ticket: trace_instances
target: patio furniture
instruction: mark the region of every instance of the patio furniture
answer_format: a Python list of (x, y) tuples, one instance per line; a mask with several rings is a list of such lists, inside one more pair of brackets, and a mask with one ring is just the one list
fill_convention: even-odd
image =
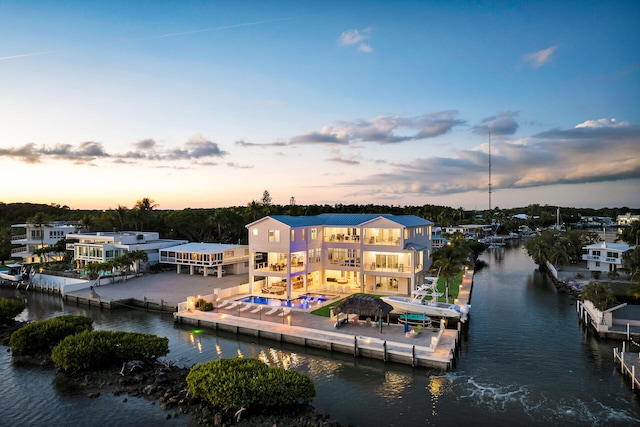
[(271, 315), (275, 313), (282, 308), (278, 306), (279, 307), (273, 307), (272, 309), (265, 313), (265, 315)]
[(251, 308), (252, 306), (252, 304), (247, 304), (238, 310), (241, 312), (245, 311)]
[(257, 305), (254, 309), (250, 311), (251, 314), (255, 314), (262, 310), (263, 306), (261, 305)]
[(238, 301), (234, 301), (227, 307), (223, 307), (226, 309), (231, 310), (238, 306), (241, 303)]
[(287, 307), (288, 308), (285, 308), (282, 312), (277, 315), (281, 317), (288, 315), (290, 313), (291, 309)]

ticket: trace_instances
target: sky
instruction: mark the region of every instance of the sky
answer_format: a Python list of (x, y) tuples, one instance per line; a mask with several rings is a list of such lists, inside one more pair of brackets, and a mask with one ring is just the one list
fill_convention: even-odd
[(274, 204), (375, 204), (399, 206), (441, 205), (467, 209), (510, 208), (533, 204), (578, 207), (640, 207), (640, 6), (637, 1), (524, 1), (242, 1), (48, 1), (0, 0), (0, 169), (5, 177), (0, 202), (54, 203), (76, 209), (132, 208), (137, 200), (148, 197), (161, 209), (208, 208), (248, 205), (268, 191)]

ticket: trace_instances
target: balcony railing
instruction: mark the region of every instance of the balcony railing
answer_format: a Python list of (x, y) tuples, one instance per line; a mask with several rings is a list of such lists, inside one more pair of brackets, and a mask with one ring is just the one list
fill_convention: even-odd
[(593, 261), (607, 263), (609, 264), (622, 265), (622, 260), (621, 258), (617, 258), (585, 254), (582, 256), (582, 260), (589, 261)]
[(12, 255), (17, 254), (24, 254), (28, 253), (28, 248), (27, 246), (23, 246), (23, 247), (14, 248), (10, 251)]

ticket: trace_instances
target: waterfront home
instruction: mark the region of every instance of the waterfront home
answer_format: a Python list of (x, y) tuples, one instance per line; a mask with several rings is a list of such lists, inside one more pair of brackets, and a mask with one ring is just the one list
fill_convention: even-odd
[(146, 264), (139, 266), (135, 265), (134, 268), (146, 269), (146, 265), (158, 263), (159, 259), (159, 250), (168, 247), (186, 243), (187, 240), (160, 239), (158, 232), (121, 231), (123, 232), (87, 232), (71, 233), (67, 235), (67, 239), (78, 241), (67, 244), (67, 249), (73, 251), (76, 268), (83, 269), (88, 263), (103, 263), (117, 258), (127, 252), (142, 251), (147, 254), (148, 260)]
[[(75, 223), (71, 222), (54, 221), (46, 223), (38, 224), (24, 223), (11, 225), (12, 231), (11, 244), (19, 246), (11, 249), (11, 258), (20, 258), (24, 264), (38, 263), (42, 261), (43, 255), (35, 255), (36, 250), (43, 248), (54, 246), (60, 240), (65, 239), (68, 234), (76, 232), (77, 228)], [(46, 255), (47, 260), (56, 260), (61, 259), (64, 254), (56, 254), (52, 253)], [(16, 229), (15, 234), (12, 229)]]
[(631, 246), (625, 243), (618, 243), (600, 242), (583, 247), (587, 253), (582, 256), (583, 260), (587, 261), (587, 268), (592, 272), (614, 272), (623, 267), (623, 254), (629, 250), (634, 249), (636, 246)]
[(292, 292), (362, 292), (407, 295), (422, 281), (431, 264), (433, 222), (411, 215), (369, 214), (321, 214), (314, 216), (297, 216), (277, 215), (265, 217), (247, 225), (250, 257), (249, 270), (249, 281), (251, 292), (280, 295), (290, 299)]
[(492, 225), (482, 224), (462, 224), (464, 225), (451, 226), (443, 227), (443, 231), (447, 234), (452, 235), (456, 233), (462, 233), (465, 239), (469, 239), (476, 240), (488, 235), (493, 235), (493, 229)]
[(617, 218), (617, 225), (622, 226), (628, 226), (632, 225), (632, 223), (636, 221), (640, 221), (640, 215), (634, 215), (630, 213), (626, 213), (625, 215), (618, 215)]
[(185, 266), (188, 270), (190, 275), (199, 274), (203, 274), (204, 276), (213, 275), (220, 277), (224, 274), (237, 274), (248, 273), (249, 267), (249, 247), (246, 245), (237, 245), (213, 243), (188, 243), (164, 248), (159, 250), (159, 262), (163, 263), (176, 265), (176, 273), (181, 274)]

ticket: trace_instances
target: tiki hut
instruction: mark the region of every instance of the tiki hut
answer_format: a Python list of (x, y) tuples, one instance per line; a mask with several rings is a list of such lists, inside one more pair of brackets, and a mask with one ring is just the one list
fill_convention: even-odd
[(393, 307), (389, 304), (379, 299), (367, 296), (358, 295), (354, 295), (342, 301), (333, 308), (334, 313), (338, 318), (337, 326), (340, 324), (339, 318), (339, 314), (356, 314), (359, 316), (365, 316), (373, 318), (377, 320), (385, 317), (392, 311)]

